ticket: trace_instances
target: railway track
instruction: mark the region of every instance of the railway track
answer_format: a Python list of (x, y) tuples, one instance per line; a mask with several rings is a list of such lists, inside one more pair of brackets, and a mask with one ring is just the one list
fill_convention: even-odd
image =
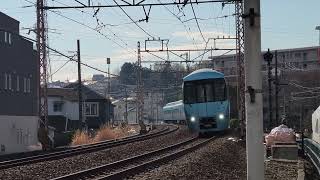
[(123, 179), (139, 173), (151, 168), (158, 166), (171, 160), (175, 159), (195, 150), (216, 138), (214, 137), (207, 139), (201, 139), (197, 137), (193, 137), (185, 141), (160, 149), (142, 154), (118, 161), (107, 164), (89, 169), (82, 171), (59, 177), (52, 179), (53, 180), (93, 179), (99, 180), (106, 179)]
[(130, 136), (125, 138), (107, 141), (102, 142), (93, 144), (79, 146), (64, 150), (50, 153), (27, 157), (9, 160), (0, 162), (0, 170), (18, 166), (26, 165), (45, 161), (60, 159), (64, 158), (81, 154), (88, 153), (101, 150), (118, 146), (134, 142), (141, 141), (160, 136), (168, 134), (176, 131), (180, 128), (177, 126), (169, 126), (171, 127), (167, 127), (163, 130), (153, 133), (142, 135)]

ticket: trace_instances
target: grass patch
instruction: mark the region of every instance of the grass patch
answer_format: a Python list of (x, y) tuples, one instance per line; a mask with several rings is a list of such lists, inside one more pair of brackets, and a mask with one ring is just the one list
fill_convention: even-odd
[(123, 138), (124, 137), (129, 136), (135, 133), (135, 128), (129, 126), (119, 127), (121, 126), (116, 127), (112, 127), (108, 125), (104, 125), (99, 128), (99, 129), (95, 134), (93, 137), (90, 137), (87, 132), (78, 130), (75, 133), (72, 139), (71, 146), (80, 145), (95, 143), (108, 140)]

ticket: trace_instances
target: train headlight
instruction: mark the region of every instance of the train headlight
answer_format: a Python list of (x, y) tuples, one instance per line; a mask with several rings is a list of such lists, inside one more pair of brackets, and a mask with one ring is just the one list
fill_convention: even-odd
[(218, 117), (221, 121), (222, 120), (225, 118), (224, 114), (219, 114)]
[(190, 119), (191, 122), (195, 122), (196, 120), (196, 119), (193, 115)]

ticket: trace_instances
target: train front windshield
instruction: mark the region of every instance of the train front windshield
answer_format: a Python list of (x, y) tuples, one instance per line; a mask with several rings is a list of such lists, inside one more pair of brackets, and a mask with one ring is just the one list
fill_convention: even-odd
[(203, 103), (208, 102), (225, 101), (227, 98), (226, 86), (225, 81), (222, 77), (218, 79), (213, 79), (194, 81), (188, 81), (184, 82), (184, 103), (186, 104)]

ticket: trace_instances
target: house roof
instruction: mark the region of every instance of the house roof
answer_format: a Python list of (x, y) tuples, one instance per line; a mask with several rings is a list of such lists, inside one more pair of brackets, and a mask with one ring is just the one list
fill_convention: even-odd
[[(81, 86), (84, 97), (88, 100), (88, 99), (93, 100), (100, 100), (111, 101), (109, 100), (96, 92), (90, 88), (83, 85)], [(78, 84), (76, 83), (72, 83), (64, 87), (66, 88), (70, 88), (74, 90), (77, 90), (78, 88)]]
[(73, 90), (75, 89), (69, 88), (48, 88), (47, 91), (47, 95), (53, 97), (61, 97), (67, 100), (72, 101), (78, 101), (78, 95), (77, 91)]

